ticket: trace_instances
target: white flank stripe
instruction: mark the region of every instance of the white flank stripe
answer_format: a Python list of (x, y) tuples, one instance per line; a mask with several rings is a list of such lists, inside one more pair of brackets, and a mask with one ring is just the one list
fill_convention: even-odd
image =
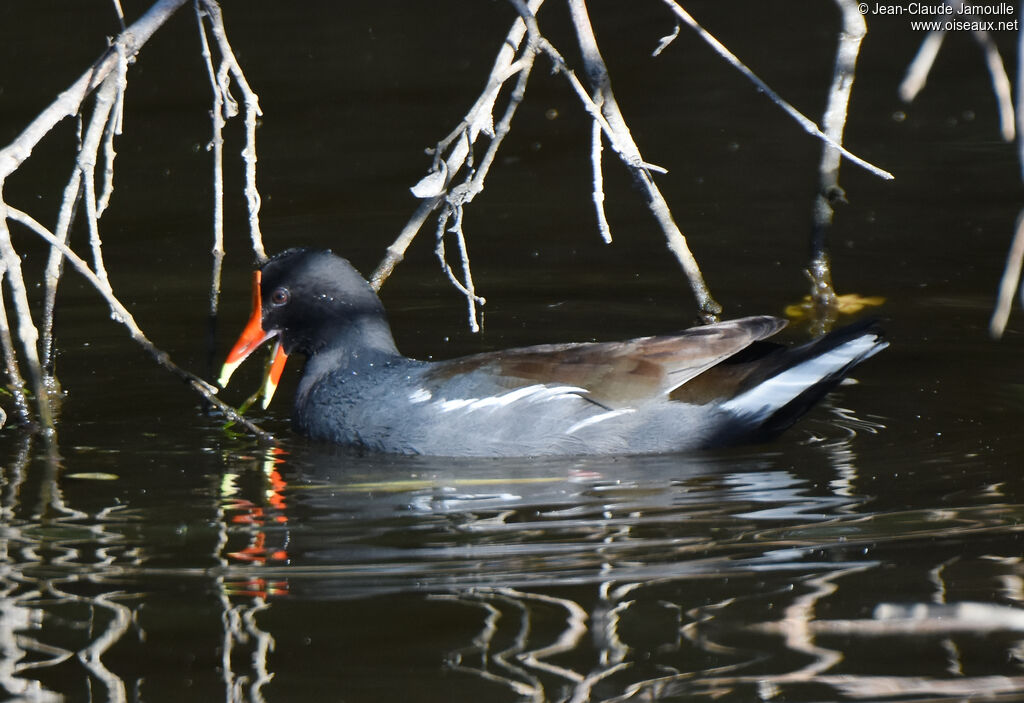
[(483, 398), (441, 399), (435, 401), (441, 412), (449, 412), (457, 410), (471, 411), (506, 407), (518, 402), (534, 403), (560, 399), (572, 396), (578, 399), (581, 394), (587, 393), (586, 389), (570, 386), (555, 386), (551, 387), (538, 384), (515, 389), (502, 394)]
[(433, 394), (428, 390), (424, 388), (420, 388), (409, 395), (409, 401), (413, 403), (421, 403), (430, 400)]
[(572, 434), (581, 429), (590, 425), (617, 417), (624, 414), (635, 412), (635, 408), (625, 408), (623, 409), (613, 410), (598, 414), (576, 423), (566, 430), (566, 434)]
[(474, 398), (470, 398), (468, 399), (456, 399), (450, 400), (444, 399), (437, 401), (440, 412), (449, 412), (465, 408), (478, 400)]

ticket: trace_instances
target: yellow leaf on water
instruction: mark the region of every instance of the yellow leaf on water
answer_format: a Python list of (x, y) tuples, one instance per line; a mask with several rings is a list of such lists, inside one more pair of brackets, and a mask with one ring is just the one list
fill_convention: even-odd
[[(836, 311), (840, 314), (854, 314), (868, 307), (877, 307), (885, 303), (885, 298), (880, 296), (865, 297), (855, 293), (836, 296)], [(783, 312), (789, 319), (798, 320), (816, 316), (816, 307), (810, 296), (805, 296), (801, 302), (794, 305), (787, 306)]]

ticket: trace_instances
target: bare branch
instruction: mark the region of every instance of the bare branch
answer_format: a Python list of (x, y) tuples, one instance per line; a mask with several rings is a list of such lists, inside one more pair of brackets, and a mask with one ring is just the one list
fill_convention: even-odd
[(113, 0), (114, 9), (119, 21), (122, 30), (126, 29), (124, 13), (121, 4), (120, 0)]
[(592, 85), (593, 97), (588, 94), (555, 47), (544, 38), (539, 41), (540, 46), (555, 64), (555, 68), (567, 78), (590, 115), (600, 126), (613, 148), (631, 171), (638, 184), (648, 192), (647, 204), (666, 237), (667, 246), (679, 262), (687, 276), (703, 316), (707, 320), (714, 320), (722, 308), (712, 297), (697, 263), (682, 233), (675, 222), (667, 203), (650, 175), (650, 167), (644, 160), (617, 105), (605, 64), (598, 48), (583, 0), (569, 0), (569, 5), (588, 76)]
[(1009, 319), (1013, 304), (1014, 298), (1020, 282), (1022, 267), (1024, 260), (1024, 208), (1018, 215), (1013, 239), (1006, 260), (1005, 268), (1000, 283), (997, 302), (989, 326), (990, 335), (997, 339), (1002, 337)]
[[(842, 14), (842, 30), (840, 34), (828, 102), (823, 120), (823, 126), (826, 134), (833, 143), (841, 144), (846, 123), (849, 101), (855, 77), (855, 70), (861, 43), (867, 32), (867, 27), (862, 14), (852, 0), (836, 0)], [(842, 154), (839, 148), (827, 143), (823, 149), (820, 171), (828, 186), (837, 184)]]
[(658, 45), (652, 53), (652, 57), (656, 57), (660, 55), (679, 35), (681, 27), (677, 22), (672, 33), (661, 38)]
[[(224, 222), (223, 205), (224, 193), (223, 170), (223, 131), (226, 121), (225, 115), (226, 101), (231, 96), (226, 81), (226, 75), (220, 76), (214, 66), (206, 31), (199, 8), (198, 3), (196, 8), (201, 50), (209, 77), (213, 102), (211, 113), (212, 127), (212, 138), (208, 147), (213, 153), (213, 238), (212, 253), (214, 259), (209, 300), (210, 315), (215, 317), (218, 308), (222, 266), (224, 255)], [(233, 108), (237, 111), (237, 105)], [(221, 65), (226, 68), (226, 64)]]
[(75, 269), (79, 271), (102, 296), (110, 308), (112, 318), (126, 327), (132, 339), (142, 346), (156, 362), (185, 382), (230, 419), (243, 425), (251, 433), (263, 440), (272, 439), (271, 435), (238, 413), (231, 407), (216, 397), (216, 387), (174, 363), (166, 352), (160, 349), (147, 338), (129, 311), (115, 296), (108, 281), (97, 275), (85, 261), (31, 216), (19, 210), (7, 206), (7, 217), (24, 225), (58, 250)]
[[(39, 365), (36, 343), (39, 336), (19, 289), (24, 287), (19, 263), (14, 267), (16, 256), (10, 242), (6, 221), (7, 209), (2, 197), (4, 180), (28, 158), (40, 140), (64, 118), (78, 114), (86, 97), (106, 80), (112, 72), (123, 73), (128, 62), (152, 35), (186, 0), (158, 0), (142, 17), (122, 32), (98, 61), (34, 119), (13, 142), (0, 150), (0, 235), (2, 255), (8, 257), (7, 276), (13, 292), (13, 302), (18, 321), (19, 334), (24, 345), (31, 340), (31, 348), (25, 351), (32, 373), (40, 406), (44, 427), (50, 414), (43, 389), (46, 371), (52, 364), (52, 331), (54, 304), (61, 267), (61, 257), (50, 256), (45, 275), (44, 331), (42, 345), (45, 367)], [(77, 166), (65, 191), (57, 229), (62, 241), (66, 238), (81, 191), (81, 172)], [(113, 182), (108, 177), (97, 215), (101, 214)], [(116, 111), (118, 122), (113, 128), (107, 144), (112, 144), (112, 136), (120, 127), (120, 97), (118, 95)], [(113, 154), (112, 145), (107, 153), (107, 169), (112, 168)], [(115, 2), (115, 7), (121, 17), (119, 3)]]
[(121, 135), (123, 128), (123, 118), (124, 96), (127, 85), (127, 73), (128, 61), (123, 52), (123, 48), (118, 46), (120, 55), (116, 73), (106, 79), (105, 82), (114, 81), (117, 88), (112, 109), (112, 117), (107, 121), (104, 133), (104, 171), (103, 188), (96, 207), (97, 217), (101, 217), (108, 206), (113, 192), (113, 167), (116, 154), (114, 147), (114, 137)]
[[(122, 32), (101, 59), (31, 122), (15, 141), (0, 151), (0, 261), (10, 289), (20, 343), (23, 348), (43, 428), (52, 441), (54, 424), (48, 393), (53, 354), (53, 320), (57, 287), (65, 258), (84, 275), (104, 297), (114, 317), (127, 327), (131, 335), (159, 364), (189, 384), (211, 404), (261, 438), (270, 436), (213, 396), (215, 389), (197, 376), (178, 367), (148, 339), (113, 293), (103, 262), (99, 220), (108, 205), (113, 189), (114, 139), (123, 127), (123, 98), (128, 64), (145, 42), (186, 0), (158, 0), (140, 19)], [(97, 88), (95, 104), (86, 130), (78, 129), (81, 141), (74, 171), (65, 189), (55, 232), (50, 232), (29, 215), (9, 205), (2, 197), (3, 181), (29, 157), (38, 142), (64, 117), (78, 113), (86, 97)], [(255, 150), (254, 141), (258, 103), (231, 52), (215, 1), (203, 0), (222, 56), (222, 69), (219, 73), (215, 91), (224, 97), (225, 108), (217, 113), (237, 112), (237, 106), (227, 90), (232, 77), (245, 95), (247, 141), (245, 153), (250, 219), (255, 250), (263, 256), (258, 223), (259, 196), (255, 191)], [(42, 345), (28, 305), (19, 257), (11, 244), (8, 220), (18, 221), (51, 244), (50, 257), (45, 271), (44, 330)], [(4, 307), (0, 321), (0, 344), (3, 348), (19, 411), (27, 418), (27, 403)], [(93, 262), (91, 269), (66, 243), (77, 205), (84, 196)], [(103, 156), (102, 187), (98, 188), (96, 174), (101, 148)], [(45, 366), (41, 365), (36, 349), (41, 345)]]
[[(256, 184), (256, 130), (258, 117), (262, 115), (256, 94), (250, 87), (244, 74), (234, 55), (226, 34), (220, 9), (215, 0), (201, 0), (203, 8), (210, 20), (211, 30), (221, 55), (222, 69), (228, 71), (238, 86), (242, 94), (245, 109), (246, 143), (242, 153), (245, 164), (246, 181), (245, 192), (248, 206), (250, 234), (254, 253), (259, 261), (264, 261), (267, 257), (263, 244), (259, 220), (261, 200)], [(227, 88), (227, 81), (222, 76), (217, 82), (223, 93), (226, 106), (234, 103)]]
[[(1024, 178), (1024, 80), (1020, 79), (1024, 76), (1024, 30), (1018, 30), (1017, 54), (1018, 58), (1017, 71), (1018, 80), (1016, 94), (1016, 108), (1015, 115), (1019, 166), (1021, 170), (1022, 181)], [(1019, 11), (1024, 15), (1024, 4)]]
[[(102, 245), (98, 227), (99, 213), (95, 188), (95, 171), (101, 140), (108, 127), (115, 106), (116, 96), (121, 90), (116, 73), (111, 73), (103, 82), (96, 94), (95, 106), (77, 158), (77, 168), (81, 171), (84, 190), (85, 207), (95, 271), (100, 278), (106, 281), (108, 277), (102, 258)], [(107, 163), (108, 168), (112, 169), (112, 164)]]
[[(997, 301), (989, 326), (990, 335), (997, 339), (1002, 338), (1012, 310), (1014, 295), (1019, 290), (1022, 267), (1024, 260), (1024, 208), (1018, 214), (1013, 240), (1006, 259), (1004, 272), (1000, 282)], [(1024, 136), (1024, 81), (1019, 80), (1016, 95), (1017, 102), (1016, 109), (1017, 133)], [(1018, 31), (1018, 76), (1024, 69), (1024, 31)], [(1018, 158), (1024, 179), (1024, 139), (1018, 139)], [(1021, 289), (1022, 303), (1024, 303), (1024, 289)]]
[(385, 256), (371, 276), (369, 281), (374, 290), (378, 291), (396, 267), (404, 258), (405, 252), (426, 221), (432, 211), (444, 200), (439, 196), (421, 202), (412, 216), (403, 228), (393, 243), (387, 247)]
[[(21, 374), (17, 361), (17, 356), (8, 319), (6, 303), (3, 296), (3, 289), (0, 285), (0, 347), (3, 351), (6, 371), (11, 383), (11, 388), (19, 418), (23, 424), (28, 424), (31, 420), (31, 415), (27, 398), (24, 391), (25, 382)], [(0, 258), (0, 283), (1, 285), (7, 273), (7, 262)]]
[(1015, 123), (1014, 110), (1011, 96), (1012, 92), (1009, 78), (997, 46), (990, 33), (980, 30), (973, 33), (975, 39), (982, 48), (992, 83), (993, 90), (999, 110), (1000, 126), (1001, 134), (1005, 142), (1012, 142), (1015, 137)]
[(186, 0), (159, 0), (143, 16), (118, 36), (110, 49), (88, 70), (34, 119), (13, 142), (0, 151), (0, 183), (29, 157), (36, 144), (58, 123), (65, 118), (78, 113), (84, 100), (113, 70), (117, 70), (123, 57), (133, 58), (142, 46), (151, 36)]
[(932, 30), (926, 36), (908, 68), (905, 76), (898, 89), (899, 97), (906, 103), (912, 102), (925, 85), (929, 74), (945, 37), (945, 32), (941, 30)]
[[(470, 265), (468, 251), (462, 226), (463, 207), (446, 204), (442, 213), (439, 217), (436, 235), (436, 242), (435, 253), (448, 279), (467, 299), (469, 324), (472, 332), (476, 333), (481, 329), (478, 318), (477, 307), (485, 304), (486, 300), (482, 297), (476, 295)], [(446, 233), (454, 234), (458, 245), (464, 280), (460, 281), (448, 263), (445, 244), (445, 237)], [(450, 219), (454, 220), (451, 226), (447, 228), (447, 224)]]
[[(527, 21), (521, 16), (514, 21), (496, 57), (484, 90), (458, 126), (436, 146), (432, 171), (412, 190), (422, 201), (411, 218), (388, 249), (386, 255), (370, 278), (371, 285), (378, 290), (404, 256), (405, 252), (432, 211), (448, 199), (448, 186), (461, 170), (471, 162), (472, 148), (480, 134), (491, 135), (491, 142), (479, 169), (464, 182), (459, 197), (462, 203), (468, 202), (482, 189), (484, 178), (522, 97), (535, 53), (531, 46), (523, 51), (521, 60), (515, 60), (527, 31)], [(510, 101), (500, 122), (495, 127), (493, 115), (495, 104), (505, 83), (514, 76), (518, 76)], [(528, 16), (532, 17), (544, 0), (530, 0), (525, 6), (518, 0), (513, 0), (528, 10)]]
[(467, 204), (484, 189), (484, 182), (496, 155), (503, 141), (510, 129), (512, 119), (524, 96), (527, 82), (531, 73), (535, 57), (535, 49), (531, 43), (524, 51), (524, 57), (514, 65), (517, 69), (517, 79), (509, 98), (509, 102), (501, 119), (495, 126), (488, 146), (475, 171), (468, 175), (463, 185), (463, 190), (458, 194), (461, 204)]
[(874, 174), (887, 180), (891, 180), (895, 177), (890, 173), (853, 154), (832, 140), (813, 122), (780, 96), (712, 35), (708, 32), (674, 0), (662, 0), (677, 17), (694, 29), (705, 42), (750, 80), (774, 102), (798, 122), (804, 130), (836, 149), (849, 160)]
[[(56, 294), (63, 267), (64, 258), (55, 248), (51, 247), (44, 275), (44, 302), (41, 341), (41, 353), (44, 372), (49, 375), (53, 374), (54, 348), (53, 328), (56, 305)], [(64, 243), (68, 241), (71, 224), (80, 201), (82, 172), (76, 165), (65, 188), (54, 234)]]
[[(819, 169), (819, 186), (814, 205), (811, 243), (812, 255), (807, 273), (811, 283), (811, 298), (821, 310), (836, 306), (836, 297), (832, 284), (830, 264), (826, 244), (827, 233), (833, 222), (835, 202), (842, 201), (844, 196), (839, 184), (841, 153), (829, 144), (824, 144)], [(831, 141), (838, 144), (842, 143), (851, 92), (855, 77), (855, 70), (861, 44), (868, 30), (865, 21), (854, 0), (835, 0), (841, 12), (842, 23), (827, 106), (823, 120), (825, 133)]]
[[(994, 95), (999, 109), (1000, 129), (1003, 139), (1008, 142), (1015, 138), (1016, 128), (1011, 85), (1000, 52), (990, 33), (984, 30), (973, 30), (972, 36), (982, 49), (990, 76)], [(933, 30), (928, 33), (908, 68), (904, 79), (899, 86), (899, 96), (906, 103), (912, 102), (924, 87), (928, 76), (940, 49), (946, 34), (945, 30)], [(953, 0), (950, 13), (945, 14), (946, 19), (954, 13), (959, 14), (970, 8), (964, 6), (963, 0)]]
[(594, 202), (598, 228), (604, 242), (608, 244), (612, 243), (612, 236), (604, 205), (605, 197), (603, 185), (603, 172), (601, 155), (603, 150), (601, 137), (602, 131), (601, 126), (598, 121), (592, 119), (591, 142), (591, 156), (593, 179), (593, 187), (592, 198)]
[[(20, 258), (13, 246), (7, 221), (11, 211), (2, 196), (2, 180), (0, 180), (0, 259), (3, 263), (5, 274), (12, 296), (12, 301), (17, 319), (17, 332), (28, 367), (38, 415), (42, 430), (48, 440), (52, 440), (55, 432), (54, 419), (44, 372), (41, 366), (38, 351), (39, 334), (31, 313)], [(10, 378), (12, 383), (21, 383), (20, 374)], [(13, 354), (13, 344), (10, 348)]]

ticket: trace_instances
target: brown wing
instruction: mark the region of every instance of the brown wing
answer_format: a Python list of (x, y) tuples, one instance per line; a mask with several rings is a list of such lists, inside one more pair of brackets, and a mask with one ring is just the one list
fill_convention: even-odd
[(486, 369), (508, 380), (511, 388), (523, 382), (564, 384), (587, 389), (587, 397), (600, 404), (613, 408), (668, 394), (686, 382), (753, 343), (774, 334), (786, 324), (785, 320), (767, 316), (745, 318), (688, 329), (676, 335), (647, 337), (618, 342), (543, 345), (470, 356), (444, 363), (436, 372), (448, 377)]

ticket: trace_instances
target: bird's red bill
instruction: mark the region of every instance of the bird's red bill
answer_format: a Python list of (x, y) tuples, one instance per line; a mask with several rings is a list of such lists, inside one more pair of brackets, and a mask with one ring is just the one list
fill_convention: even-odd
[[(240, 336), (226, 357), (218, 382), (221, 387), (225, 387), (233, 373), (252, 352), (264, 342), (274, 336), (276, 332), (268, 332), (262, 328), (261, 272), (256, 270), (253, 281), (253, 292), (252, 313)], [(274, 350), (273, 360), (269, 366), (263, 386), (263, 406), (267, 407), (276, 389), (283, 371), (287, 357), (279, 341)]]

